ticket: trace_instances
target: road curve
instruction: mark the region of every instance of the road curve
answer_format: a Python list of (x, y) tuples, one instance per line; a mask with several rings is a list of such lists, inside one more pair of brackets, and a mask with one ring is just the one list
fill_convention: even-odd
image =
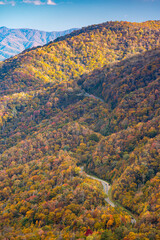
[(77, 96), (81, 96), (88, 97), (99, 100), (104, 103), (106, 102), (103, 100), (103, 99), (96, 96), (92, 94), (87, 93), (84, 89), (82, 90), (81, 91), (81, 92), (77, 94)]
[(104, 100), (103, 99), (96, 96), (92, 94), (90, 94), (86, 92), (84, 94), (85, 97), (88, 97), (99, 100), (104, 103)]
[[(98, 181), (102, 183), (104, 192), (108, 195), (108, 192), (111, 187), (108, 182), (107, 182), (96, 177), (94, 177), (90, 175), (85, 173), (84, 171), (84, 167), (80, 167), (81, 169), (81, 174), (83, 171), (86, 175), (86, 176), (90, 178)], [(105, 197), (105, 201), (113, 207), (115, 207), (115, 204), (108, 198), (110, 197), (106, 198)], [(133, 218), (131, 212), (130, 215), (132, 217), (131, 219), (131, 223), (134, 224), (136, 223), (136, 219)]]
[[(81, 168), (81, 174), (83, 171), (86, 175), (88, 177), (92, 179), (97, 180), (102, 183), (104, 192), (105, 193), (108, 195), (108, 192), (111, 186), (110, 187), (109, 183), (96, 177), (90, 175), (85, 173), (84, 171), (84, 167), (83, 166), (79, 168)], [(105, 197), (105, 201), (113, 207), (115, 207), (115, 204), (108, 198), (110, 197), (106, 198)]]
[[(108, 195), (108, 192), (110, 188), (109, 182), (108, 184), (106, 181), (100, 179), (87, 174), (86, 175), (87, 177), (97, 180), (102, 183), (104, 192)], [(113, 207), (115, 207), (115, 205), (109, 198), (105, 198), (105, 201)]]

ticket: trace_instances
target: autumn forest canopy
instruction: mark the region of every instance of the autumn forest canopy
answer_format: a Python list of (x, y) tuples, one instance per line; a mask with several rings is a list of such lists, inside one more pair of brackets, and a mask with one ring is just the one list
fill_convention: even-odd
[[(12, 240), (53, 239), (134, 240), (160, 240), (160, 234), (160, 21), (149, 21), (141, 23), (120, 22), (116, 21), (86, 27), (59, 38), (42, 47), (29, 49), (0, 63), (0, 239)], [(102, 184), (96, 180), (89, 178), (86, 173), (96, 176), (110, 183), (109, 198), (115, 203), (115, 207), (110, 206), (105, 200), (108, 196), (104, 193)]]

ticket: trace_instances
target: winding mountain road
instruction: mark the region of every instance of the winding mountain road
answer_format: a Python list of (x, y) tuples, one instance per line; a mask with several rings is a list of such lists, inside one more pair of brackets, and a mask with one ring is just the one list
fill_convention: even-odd
[[(103, 187), (104, 194), (105, 192), (108, 196), (108, 192), (111, 186), (110, 187), (109, 183), (103, 180), (96, 177), (92, 176), (84, 172), (84, 167), (83, 166), (79, 168), (81, 168), (81, 173), (83, 173), (83, 171), (86, 175), (86, 176), (90, 178), (98, 181), (102, 183)], [(115, 207), (115, 204), (108, 198), (110, 197), (106, 198), (105, 197), (105, 201), (113, 207)]]
[(96, 96), (92, 94), (90, 94), (86, 92), (84, 94), (85, 97), (88, 97), (99, 100), (104, 103), (104, 100), (103, 99)]
[(103, 99), (96, 96), (92, 94), (87, 93), (84, 89), (82, 90), (81, 91), (81, 92), (77, 94), (77, 96), (81, 96), (88, 97), (99, 100), (104, 103), (106, 102), (103, 100)]
[[(80, 167), (81, 169), (81, 174), (83, 171), (86, 175), (86, 176), (90, 178), (98, 181), (102, 183), (103, 187), (104, 194), (105, 193), (108, 195), (109, 190), (111, 187), (108, 182), (105, 181), (96, 177), (94, 177), (90, 175), (85, 173), (84, 171), (84, 167)], [(108, 196), (106, 199), (105, 197), (105, 201), (113, 207), (117, 207), (116, 206), (109, 198)], [(131, 219), (131, 223), (134, 224), (136, 223), (136, 219), (134, 218), (133, 217), (131, 213), (128, 212), (130, 211), (124, 210), (132, 217)], [(123, 209), (125, 209), (124, 206)]]
[[(102, 183), (104, 192), (105, 193), (108, 195), (108, 192), (110, 188), (109, 182), (108, 184), (106, 181), (100, 179), (87, 174), (86, 173), (87, 177), (91, 178), (95, 180), (97, 180)], [(108, 198), (110, 197), (106, 198), (105, 197), (105, 201), (113, 207), (115, 207), (115, 204)]]

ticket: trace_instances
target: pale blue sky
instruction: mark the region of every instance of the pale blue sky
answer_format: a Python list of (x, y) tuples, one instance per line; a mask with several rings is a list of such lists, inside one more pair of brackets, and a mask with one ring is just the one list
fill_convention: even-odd
[(5, 26), (9, 28), (31, 28), (48, 31), (55, 31), (70, 29), (68, 28), (80, 27), (112, 20), (112, 21), (117, 20), (133, 21), (140, 22), (148, 20), (160, 20), (160, 0), (93, 0), (28, 0), (0, 0), (0, 26)]

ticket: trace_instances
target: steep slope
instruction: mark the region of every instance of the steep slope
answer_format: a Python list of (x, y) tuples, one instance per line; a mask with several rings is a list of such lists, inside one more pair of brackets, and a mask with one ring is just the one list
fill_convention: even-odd
[(145, 51), (157, 46), (159, 44), (160, 26), (160, 21), (151, 21), (149, 22), (141, 23), (115, 22), (108, 22), (101, 25), (97, 25), (85, 28), (65, 37), (47, 45), (43, 47), (36, 48), (35, 50), (27, 51), (6, 61), (1, 63), (0, 80), (1, 93), (10, 93), (36, 89), (39, 89), (46, 84), (65, 81), (69, 82), (87, 71), (87, 73), (97, 68), (102, 67), (106, 64), (124, 59), (133, 54)]
[[(0, 133), (0, 181), (0, 227), (1, 233), (0, 238), (39, 239), (85, 239), (90, 232), (92, 239), (135, 240), (158, 240), (160, 235), (159, 226), (159, 199), (160, 133), (160, 99), (159, 95), (160, 89), (160, 48), (156, 46), (159, 40), (159, 21), (134, 24), (123, 22), (107, 23), (82, 29), (45, 46), (27, 51), (1, 64)], [(114, 209), (109, 206), (105, 207), (105, 197), (102, 191), (102, 186), (95, 181), (87, 179), (80, 171), (79, 165), (84, 166), (86, 170), (112, 183), (112, 194), (113, 198), (135, 214), (138, 219), (136, 225), (132, 225), (130, 216), (118, 208)], [(113, 49), (111, 60), (105, 54), (106, 49), (102, 44), (109, 44), (108, 31), (111, 36), (117, 36), (107, 49)], [(142, 53), (131, 56), (129, 52), (131, 48), (125, 45), (134, 35), (133, 47), (137, 53), (142, 50), (140, 46), (144, 46)], [(100, 54), (94, 55), (98, 47)], [(153, 47), (149, 52), (144, 50)], [(122, 35), (126, 37), (124, 42)], [(93, 59), (97, 59), (93, 65)], [(138, 35), (141, 31), (142, 35)]]
[(77, 29), (70, 29), (65, 31), (55, 32), (57, 31), (49, 32), (42, 31), (31, 29), (9, 29), (5, 27), (0, 27), (0, 61), (4, 60), (13, 56), (25, 50), (26, 49), (38, 46), (41, 46), (51, 41), (52, 41), (58, 37), (63, 36), (70, 33)]
[(101, 97), (107, 103), (109, 108), (112, 112), (108, 119), (109, 124), (107, 131), (107, 126), (102, 123), (99, 130), (100, 130), (102, 134), (107, 135), (118, 130), (124, 129), (137, 123), (142, 121), (146, 122), (148, 120), (152, 119), (155, 115), (159, 115), (159, 102), (160, 62), (160, 47), (150, 51), (148, 51), (142, 54), (138, 54), (132, 57), (115, 64), (111, 64), (106, 66), (102, 69), (94, 70), (90, 75), (84, 75), (78, 80), (78, 84), (84, 89), (88, 92), (97, 96)]
[[(77, 106), (72, 106), (64, 112), (59, 113), (54, 117), (39, 124), (36, 132), (23, 141), (21, 139), (17, 145), (5, 151), (1, 156), (1, 169), (0, 202), (1, 238), (14, 238), (19, 237), (19, 239), (28, 238), (34, 238), (41, 239), (42, 235), (46, 239), (53, 238), (58, 239), (62, 238), (67, 239), (84, 238), (87, 231), (91, 231), (98, 240), (106, 228), (110, 228), (109, 235), (116, 239), (115, 229), (122, 228), (121, 236), (127, 236), (132, 229), (131, 221), (131, 217), (121, 211), (104, 207), (105, 202), (102, 187), (97, 182), (87, 178), (80, 173), (80, 169), (75, 165), (80, 161), (82, 164), (82, 156), (86, 160), (86, 155), (92, 152), (97, 141), (93, 133), (90, 129), (75, 122), (75, 113), (78, 113)], [(74, 157), (81, 156), (79, 160)]]
[(159, 179), (160, 165), (160, 95), (160, 48), (157, 48), (126, 60), (116, 64), (109, 65), (100, 70), (96, 70), (89, 75), (85, 75), (79, 80), (79, 84), (87, 91), (104, 99), (108, 105), (109, 115), (97, 122), (96, 127), (92, 126), (94, 130), (99, 131), (104, 135), (109, 136), (101, 140), (92, 154), (92, 157), (88, 163), (87, 170), (113, 183), (112, 190), (113, 198), (118, 201), (124, 206), (133, 212), (141, 216), (141, 222), (151, 223), (154, 226), (159, 226), (159, 216), (160, 208), (159, 201), (160, 197), (159, 190), (160, 177)]

